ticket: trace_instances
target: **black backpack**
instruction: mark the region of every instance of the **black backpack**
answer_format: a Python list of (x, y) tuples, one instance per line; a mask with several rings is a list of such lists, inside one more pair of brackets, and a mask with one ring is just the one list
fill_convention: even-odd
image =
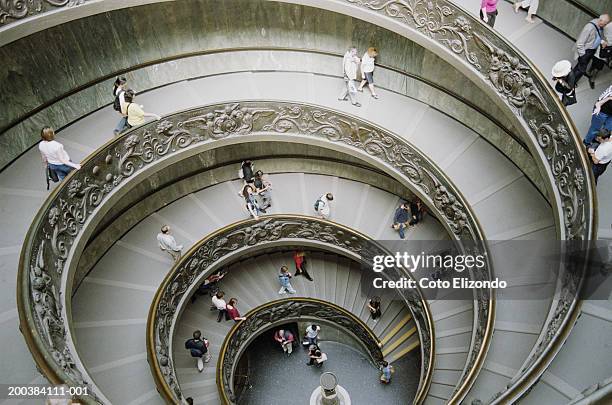
[(115, 97), (113, 104), (113, 109), (116, 111), (121, 112), (121, 108), (120, 95), (125, 92), (122, 89)]

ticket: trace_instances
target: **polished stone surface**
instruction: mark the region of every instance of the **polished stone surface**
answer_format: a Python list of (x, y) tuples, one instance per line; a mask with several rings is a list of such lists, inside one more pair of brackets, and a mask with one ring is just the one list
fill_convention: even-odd
[(249, 381), (253, 388), (247, 391), (237, 404), (244, 405), (307, 405), (313, 389), (318, 386), (321, 373), (329, 371), (336, 375), (340, 384), (349, 392), (352, 404), (358, 405), (381, 404), (407, 404), (411, 402), (417, 389), (420, 370), (420, 361), (417, 352), (412, 352), (393, 364), (395, 371), (390, 385), (381, 385), (379, 380), (380, 373), (361, 352), (349, 346), (333, 341), (322, 341), (320, 345), (323, 352), (327, 354), (328, 360), (321, 368), (306, 365), (307, 351), (301, 348), (295, 348), (293, 354), (287, 357), (267, 335), (263, 335), (249, 347)]

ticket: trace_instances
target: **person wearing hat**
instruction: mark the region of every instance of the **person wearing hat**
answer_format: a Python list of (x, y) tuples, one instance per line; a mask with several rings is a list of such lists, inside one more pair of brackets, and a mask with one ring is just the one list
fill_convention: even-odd
[(574, 104), (577, 102), (575, 90), (576, 84), (575, 75), (572, 69), (571, 61), (563, 60), (556, 63), (553, 67), (552, 71), (553, 81), (555, 84), (555, 90), (561, 94), (561, 99), (564, 105), (567, 106)]

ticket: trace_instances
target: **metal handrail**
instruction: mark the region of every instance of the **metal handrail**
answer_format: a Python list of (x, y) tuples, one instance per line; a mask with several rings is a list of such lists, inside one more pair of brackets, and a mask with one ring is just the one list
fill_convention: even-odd
[[(71, 291), (63, 291), (71, 280), (76, 263), (72, 258), (79, 255), (85, 241), (80, 239), (104, 207), (109, 196), (120, 193), (123, 185), (132, 177), (140, 177), (159, 160), (174, 159), (179, 152), (196, 153), (209, 145), (253, 140), (259, 138), (273, 140), (284, 139), (306, 143), (312, 142), (360, 156), (413, 190), (425, 203), (455, 238), (481, 241), (482, 229), (464, 198), (450, 181), (424, 154), (401, 138), (364, 121), (333, 110), (311, 105), (276, 101), (243, 101), (239, 103), (223, 103), (183, 111), (133, 129), (121, 137), (111, 140), (85, 159), (80, 170), (72, 173), (50, 195), (34, 219), (22, 251), (18, 276), (18, 305), (22, 331), (40, 369), (46, 372), (52, 380), (70, 384), (80, 384), (82, 379), (96, 386), (77, 356), (72, 340), (69, 320)], [(41, 286), (30, 276), (39, 258), (44, 267), (35, 269), (46, 274), (48, 284), (43, 286), (46, 292), (61, 291), (61, 311), (47, 311), (46, 315), (35, 312), (36, 306), (33, 300)], [(477, 346), (479, 355), (485, 352), (494, 310), (489, 293), (485, 301), (477, 300), (475, 315), (486, 332)], [(47, 329), (41, 322), (41, 316), (45, 316), (44, 322), (50, 321), (48, 314), (53, 315), (52, 322), (61, 331)], [(317, 125), (303, 127), (308, 121)], [(102, 393), (92, 389), (102, 399)]]
[[(271, 246), (278, 248), (298, 242), (333, 252), (371, 266), (373, 255), (389, 253), (382, 246), (357, 230), (329, 221), (307, 216), (282, 214), (278, 215), (267, 215), (258, 221), (250, 219), (228, 225), (211, 233), (193, 245), (170, 270), (157, 290), (150, 308), (147, 320), (147, 352), (149, 364), (158, 390), (167, 403), (181, 403), (180, 387), (174, 371), (172, 345), (175, 326), (189, 296), (201, 281), (219, 268), (220, 262), (227, 263), (252, 254), (253, 249)], [(417, 326), (422, 353), (422, 373), (414, 403), (419, 404), (424, 401), (433, 373), (435, 343), (433, 317), (419, 287), (408, 292), (401, 292)], [(225, 404), (233, 403), (226, 388), (231, 382), (222, 377), (222, 372), (226, 372), (224, 360), (230, 335), (238, 329), (237, 324), (226, 337), (220, 354), (217, 371), (217, 382), (220, 396)], [(380, 340), (366, 325), (365, 330), (371, 342), (375, 342), (378, 349)], [(359, 318), (342, 308), (356, 324), (365, 325)], [(413, 278), (410, 272), (394, 268), (398, 275)], [(257, 306), (257, 310), (279, 303), (278, 301)], [(210, 255), (215, 260), (206, 260)], [(251, 310), (247, 315), (253, 314), (255, 310)], [(313, 300), (309, 298), (298, 298), (304, 300)], [(246, 238), (248, 243), (242, 244)]]

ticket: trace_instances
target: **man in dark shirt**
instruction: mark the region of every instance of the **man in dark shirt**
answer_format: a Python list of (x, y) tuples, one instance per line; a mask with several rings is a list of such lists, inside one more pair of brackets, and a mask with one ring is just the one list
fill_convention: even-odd
[(411, 220), (411, 216), (410, 209), (408, 203), (404, 203), (399, 207), (395, 210), (394, 218), (392, 228), (398, 231), (401, 239), (405, 238), (405, 230), (409, 225), (409, 221)]
[[(185, 342), (185, 348), (189, 350), (192, 357), (197, 358), (197, 368), (201, 373), (204, 367), (203, 362), (209, 362), (211, 357), (208, 351), (208, 342), (204, 339), (202, 337), (201, 331), (197, 330), (193, 332), (193, 338), (189, 339)], [(204, 360), (201, 358), (204, 357)]]

